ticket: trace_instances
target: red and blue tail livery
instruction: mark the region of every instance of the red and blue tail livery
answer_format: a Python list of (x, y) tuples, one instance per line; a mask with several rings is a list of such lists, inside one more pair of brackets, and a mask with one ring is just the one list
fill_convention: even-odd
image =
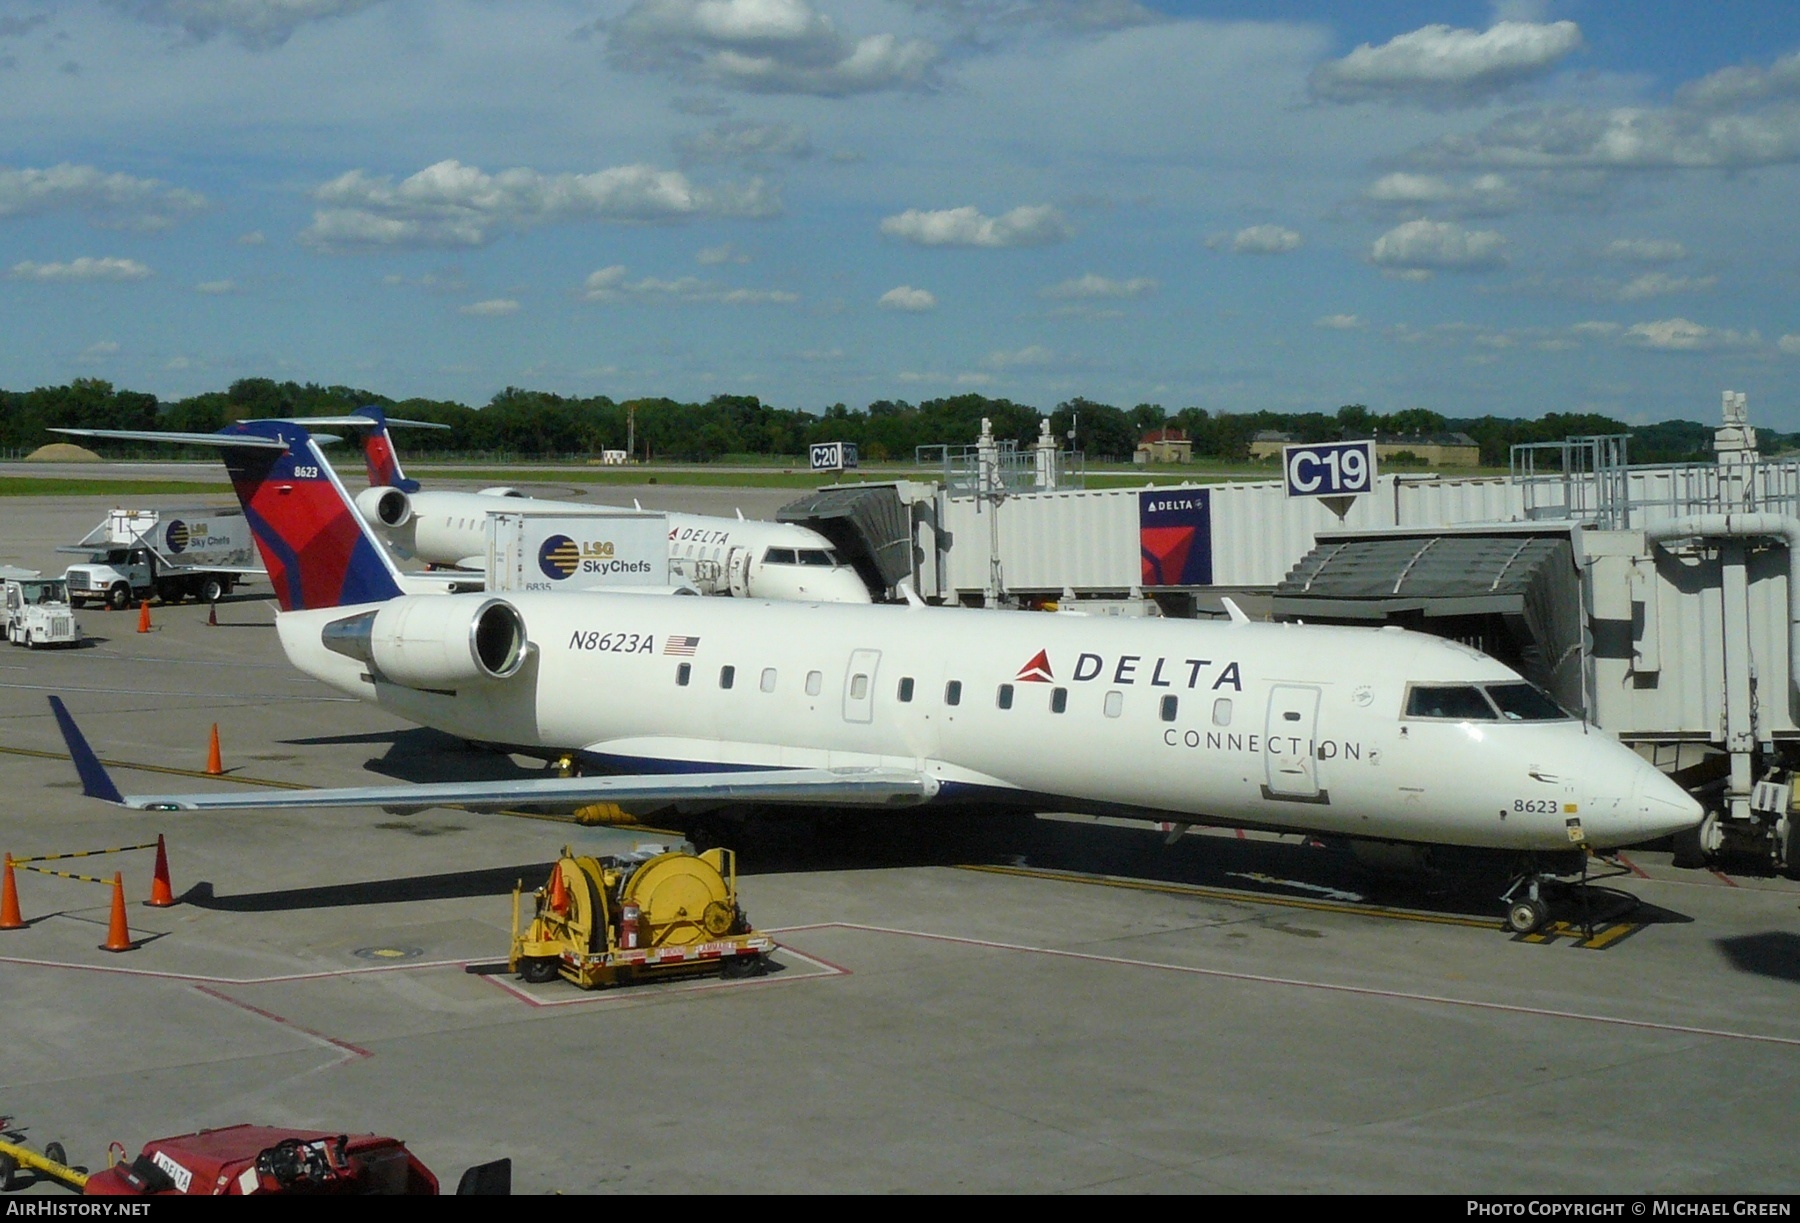
[(385, 601), (401, 593), (391, 562), (372, 536), (311, 436), (303, 428), (289, 422), (249, 421), (222, 430), (224, 437), (243, 436), (285, 443), (281, 449), (224, 444), (223, 457), (236, 492), (258, 542), (281, 608), (287, 611)]
[(385, 414), (379, 406), (369, 405), (356, 410), (353, 415), (366, 418), (372, 423), (365, 437), (364, 449), (369, 485), (373, 487), (393, 487), (408, 493), (416, 492), (420, 486), (418, 481), (404, 476), (389, 434)]
[(353, 502), (305, 428), (287, 419), (238, 422), (212, 434), (141, 431), (58, 429), (52, 431), (77, 436), (211, 446), (219, 449), (260, 551), (283, 612), (385, 601), (402, 594), (397, 569), (355, 510)]

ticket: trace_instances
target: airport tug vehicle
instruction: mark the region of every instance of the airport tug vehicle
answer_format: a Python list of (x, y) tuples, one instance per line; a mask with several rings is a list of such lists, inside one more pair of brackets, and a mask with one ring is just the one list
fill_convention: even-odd
[(508, 967), (529, 983), (546, 983), (560, 976), (583, 989), (715, 972), (728, 977), (761, 975), (774, 945), (771, 939), (753, 930), (737, 899), (735, 852), (721, 848), (699, 853), (648, 845), (624, 856), (576, 857), (566, 846), (544, 886), (534, 893), (535, 914), (521, 931), (522, 884), (513, 893), (513, 938)]

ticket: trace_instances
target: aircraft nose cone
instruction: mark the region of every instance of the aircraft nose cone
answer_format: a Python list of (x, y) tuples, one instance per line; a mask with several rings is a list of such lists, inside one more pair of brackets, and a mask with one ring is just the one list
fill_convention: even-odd
[(1686, 830), (1699, 824), (1705, 811), (1694, 798), (1653, 766), (1643, 764), (1631, 788), (1635, 819), (1642, 825), (1644, 839), (1651, 839)]

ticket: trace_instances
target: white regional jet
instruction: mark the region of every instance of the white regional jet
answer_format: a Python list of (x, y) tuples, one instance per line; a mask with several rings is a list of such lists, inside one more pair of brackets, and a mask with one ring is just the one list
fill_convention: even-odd
[[(573, 758), (594, 775), (279, 792), (121, 796), (53, 697), (87, 794), (142, 809), (714, 802), (897, 807), (968, 800), (1036, 811), (1085, 811), (1372, 840), (1538, 853), (1630, 845), (1694, 826), (1703, 814), (1693, 799), (1630, 750), (1568, 715), (1504, 664), (1460, 644), (1408, 631), (1232, 622), (1043, 615), (1013, 611), (642, 597), (604, 593), (402, 595), (394, 569), (307, 432), (290, 422), (247, 422), (213, 436), (260, 544), (279, 603), (278, 635), (289, 660), (308, 675), (415, 723), (526, 755)], [(1536, 887), (1550, 875), (1524, 874), (1514, 892), (1515, 928), (1534, 928), (1546, 915)]]
[[(871, 594), (854, 567), (840, 562), (829, 539), (800, 525), (669, 512), (669, 557), (671, 577), (684, 580), (703, 594), (825, 602), (869, 603)], [(426, 491), (402, 472), (387, 429), (388, 423), (437, 427), (426, 422), (388, 421), (380, 408), (371, 405), (347, 416), (298, 420), (305, 427), (366, 427), (365, 451), (370, 487), (355, 497), (356, 510), (402, 556), (437, 565), (481, 570), (487, 562), (486, 514), (491, 510), (550, 515), (569, 512), (569, 503), (525, 497), (512, 488), (496, 487), (473, 493)]]

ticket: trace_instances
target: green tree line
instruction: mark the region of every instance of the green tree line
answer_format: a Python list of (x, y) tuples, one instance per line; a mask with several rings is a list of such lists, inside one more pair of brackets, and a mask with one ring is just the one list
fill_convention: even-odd
[[(812, 442), (852, 441), (866, 461), (911, 460), (921, 445), (974, 445), (985, 417), (998, 437), (1030, 445), (1046, 417), (1059, 444), (1084, 451), (1091, 461), (1128, 460), (1145, 432), (1161, 428), (1180, 429), (1192, 442), (1195, 459), (1243, 461), (1257, 433), (1274, 430), (1306, 443), (1375, 436), (1403, 439), (1459, 430), (1478, 441), (1484, 465), (1505, 466), (1511, 445), (1585, 435), (1628, 433), (1632, 460), (1642, 462), (1702, 461), (1710, 457), (1712, 427), (1682, 420), (1633, 427), (1600, 415), (1550, 413), (1532, 421), (1495, 416), (1456, 420), (1418, 407), (1382, 414), (1355, 403), (1331, 413), (1217, 412), (1190, 406), (1173, 412), (1146, 402), (1127, 409), (1078, 397), (1045, 412), (1033, 406), (972, 394), (922, 401), (877, 400), (856, 411), (839, 402), (818, 413), (768, 406), (754, 396), (718, 395), (701, 404), (656, 397), (618, 401), (605, 396), (573, 397), (509, 386), (479, 408), (442, 400), (396, 399), (358, 388), (255, 378), (234, 381), (227, 390), (167, 402), (93, 378), (21, 392), (0, 391), (0, 449), (28, 451), (61, 438), (47, 430), (58, 427), (211, 432), (239, 419), (340, 414), (373, 403), (394, 417), (431, 421), (451, 427), (407, 433), (400, 443), (404, 454), (562, 456), (626, 449), (629, 436), (636, 457), (703, 463), (734, 454), (798, 458)], [(1786, 439), (1764, 430), (1764, 448), (1771, 451)], [(101, 453), (118, 453), (121, 447), (101, 445)]]

